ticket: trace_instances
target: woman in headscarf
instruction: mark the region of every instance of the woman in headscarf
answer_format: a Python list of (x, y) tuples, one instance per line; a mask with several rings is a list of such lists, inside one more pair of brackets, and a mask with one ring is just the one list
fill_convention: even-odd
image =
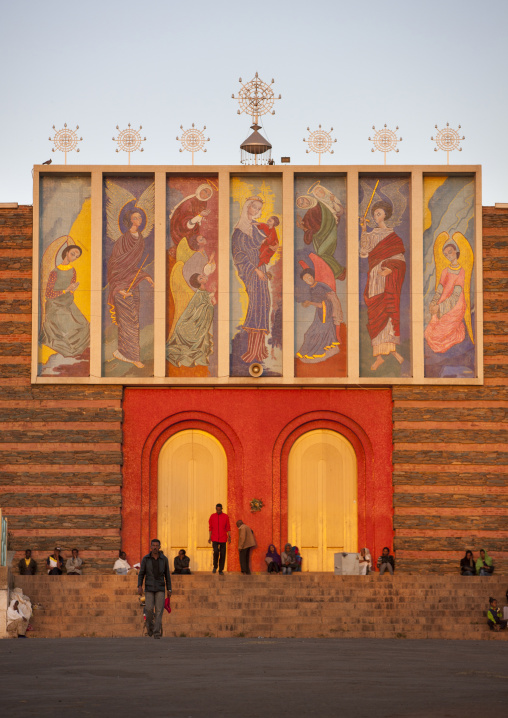
[(281, 562), (281, 556), (277, 552), (276, 548), (273, 544), (269, 544), (268, 550), (266, 554), (265, 559), (267, 566), (268, 573), (279, 573), (282, 567)]
[(287, 543), (284, 548), (284, 550), (281, 555), (282, 573), (290, 575), (292, 571), (296, 570), (297, 566), (294, 553), (291, 544)]
[(360, 575), (366, 575), (371, 572), (372, 568), (372, 560), (371, 555), (369, 549), (366, 547), (361, 549), (358, 555), (359, 565), (360, 571)]
[(480, 549), (480, 556), (476, 562), (476, 571), (478, 575), (483, 576), (489, 576), (493, 574), (494, 568), (492, 559), (484, 549)]
[(461, 575), (466, 576), (474, 576), (476, 572), (476, 568), (474, 559), (473, 554), (471, 550), (467, 550), (464, 557), (460, 562), (460, 569)]
[(302, 570), (302, 557), (297, 546), (292, 546), (292, 551), (294, 556), (295, 564), (295, 568), (292, 570), (296, 572), (301, 572)]
[(258, 228), (256, 220), (260, 215), (263, 207), (263, 200), (259, 197), (255, 196), (247, 199), (243, 206), (240, 218), (234, 228), (232, 236), (232, 256), (239, 277), (244, 283), (248, 298), (248, 310), (242, 327), (248, 334), (248, 348), (241, 358), (245, 363), (262, 362), (269, 356), (264, 339), (269, 333), (270, 295), (266, 270), (266, 265), (258, 266), (260, 262), (260, 248), (265, 238), (264, 233)]

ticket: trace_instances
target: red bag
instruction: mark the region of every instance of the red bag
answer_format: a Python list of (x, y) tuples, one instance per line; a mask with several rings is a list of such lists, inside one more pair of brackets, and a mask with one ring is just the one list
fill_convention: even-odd
[(165, 610), (167, 610), (168, 613), (171, 613), (170, 597), (168, 596), (165, 600), (164, 606)]

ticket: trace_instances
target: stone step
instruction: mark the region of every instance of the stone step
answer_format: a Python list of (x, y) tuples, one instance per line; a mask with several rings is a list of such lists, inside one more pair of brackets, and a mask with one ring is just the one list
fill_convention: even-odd
[[(334, 637), (410, 638), (430, 638), (487, 640), (505, 635), (490, 632), (485, 619), (488, 595), (496, 595), (503, 606), (507, 580), (501, 576), (466, 581), (463, 577), (441, 575), (433, 578), (425, 576), (363, 577), (335, 576), (328, 574), (300, 574), (289, 577), (227, 575), (223, 577), (203, 574), (186, 577), (173, 577), (172, 615), (163, 614), (165, 636)], [(16, 577), (16, 582), (41, 608), (35, 610), (31, 622), (34, 628), (30, 637), (114, 636), (141, 636), (144, 624), (137, 588), (137, 576), (96, 575), (76, 577)], [(271, 608), (267, 620), (267, 604)]]

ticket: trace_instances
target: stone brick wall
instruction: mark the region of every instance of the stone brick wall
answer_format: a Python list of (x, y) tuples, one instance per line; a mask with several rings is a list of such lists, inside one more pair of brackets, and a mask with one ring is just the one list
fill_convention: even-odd
[[(110, 569), (121, 545), (122, 425), (122, 386), (34, 386), (30, 385), (32, 206), (0, 210), (0, 504), (9, 520), (9, 548), (16, 550), (16, 562), (30, 546), (43, 571), (45, 558), (57, 544), (67, 556), (74, 545), (79, 548), (90, 572)], [(466, 548), (487, 548), (501, 571), (508, 572), (508, 209), (484, 208), (484, 331), (485, 385), (481, 387), (393, 387), (393, 467), (395, 548), (399, 570), (421, 572), (443, 570), (454, 573)]]
[(0, 504), (9, 522), (9, 548), (16, 551), (15, 563), (23, 556), (25, 548), (31, 548), (41, 571), (45, 571), (45, 559), (55, 546), (60, 546), (66, 558), (74, 546), (78, 548), (89, 572), (110, 569), (120, 549), (122, 461), (122, 387), (69, 386), (32, 386), (30, 382), (31, 330), (31, 300), (32, 207), (24, 206), (17, 209), (0, 209)]
[(458, 561), (469, 547), (477, 557), (480, 548), (485, 548), (494, 559), (497, 569), (506, 573), (508, 569), (508, 300), (508, 210), (486, 207), (483, 211), (484, 321), (484, 348), (485, 382), (483, 387), (393, 387), (394, 455), (393, 462), (395, 544), (399, 569), (409, 571), (457, 571)]

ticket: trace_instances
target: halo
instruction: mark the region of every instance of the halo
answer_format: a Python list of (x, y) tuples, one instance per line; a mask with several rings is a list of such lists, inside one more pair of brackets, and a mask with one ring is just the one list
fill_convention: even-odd
[[(142, 232), (146, 226), (147, 222), (147, 217), (145, 211), (137, 206), (135, 203), (137, 200), (129, 200), (121, 209), (118, 216), (118, 223), (120, 234), (125, 234), (123, 233), (131, 228), (127, 227), (125, 221), (125, 213), (128, 211), (135, 211), (142, 215), (143, 221), (138, 231)], [(130, 204), (134, 201), (134, 205), (132, 209), (127, 209)], [(127, 228), (125, 229), (122, 228), (122, 225)]]
[[(55, 268), (63, 261), (62, 254), (63, 251), (66, 246), (70, 246), (70, 244), (74, 244), (73, 238), (69, 235), (63, 235), (61, 238), (63, 241), (55, 256)], [(76, 242), (76, 246), (78, 246), (77, 244)]]
[(313, 190), (316, 186), (321, 184), (320, 180), (318, 180), (312, 184), (308, 189), (306, 194), (312, 194), (312, 192)]
[[(445, 247), (451, 245), (455, 247), (456, 251), (460, 254), (460, 249), (458, 246), (456, 241), (450, 236), (443, 244), (441, 251), (444, 253), (444, 251)], [(452, 232), (450, 232), (451, 236)]]
[(203, 189), (210, 190), (211, 190), (211, 193), (207, 200), (199, 200), (202, 201), (208, 201), (213, 195), (213, 187), (209, 184), (211, 183), (203, 183), (198, 186), (195, 192), (195, 195), (197, 199), (201, 199), (199, 198), (199, 194)]
[(216, 191), (218, 191), (218, 184), (214, 181), (208, 178), (207, 178), (206, 182)]

